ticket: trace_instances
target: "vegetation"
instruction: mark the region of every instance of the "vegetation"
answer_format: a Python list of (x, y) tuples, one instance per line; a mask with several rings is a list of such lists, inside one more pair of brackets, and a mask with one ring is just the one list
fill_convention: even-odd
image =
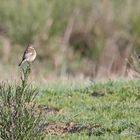
[[(69, 85), (65, 84), (61, 85), (59, 84), (47, 87), (42, 96), (40, 100), (40, 104), (44, 105), (46, 108), (46, 118), (50, 125), (55, 123), (56, 128), (49, 127), (50, 131), (46, 129), (47, 135), (46, 139), (52, 140), (63, 139), (75, 140), (76, 139), (80, 140), (82, 139), (86, 140), (91, 139), (106, 140), (106, 139), (110, 140), (127, 139), (127, 140), (134, 139), (139, 139), (140, 135), (139, 136), (140, 128), (139, 117), (140, 113), (139, 108), (140, 100), (139, 102), (140, 95), (139, 90), (140, 92), (140, 85), (138, 81), (110, 81), (106, 82), (98, 82), (94, 84), (89, 82), (86, 86), (80, 85), (82, 86), (76, 85)], [(62, 131), (62, 128), (67, 129), (68, 125), (72, 123), (76, 125), (71, 131)], [(47, 113), (47, 108), (54, 109), (58, 111), (54, 113)], [(80, 127), (78, 130), (76, 126)], [(67, 126), (62, 126), (62, 124)], [(84, 128), (85, 129), (79, 129)]]
[[(26, 46), (30, 42), (34, 42), (37, 48), (39, 62), (42, 68), (43, 69), (54, 74), (59, 75), (63, 72), (65, 74), (69, 74), (74, 75), (81, 72), (86, 76), (102, 77), (104, 76), (108, 77), (112, 74), (117, 74), (117, 76), (124, 76), (124, 70), (126, 65), (125, 58), (129, 58), (132, 51), (135, 49), (139, 52), (139, 46), (140, 44), (139, 39), (140, 33), (139, 25), (140, 19), (139, 17), (140, 11), (139, 7), (140, 3), (138, 0), (124, 0), (123, 2), (119, 0), (118, 1), (112, 0), (69, 0), (71, 1), (63, 0), (59, 1), (55, 0), (40, 0), (36, 1), (32, 0), (3, 0), (0, 5), (0, 50), (2, 47), (6, 48), (1, 41), (1, 36), (8, 38), (8, 41), (11, 42), (11, 48), (14, 48), (14, 51), (10, 51), (7, 55), (15, 62), (14, 58), (19, 50), (19, 46)], [(102, 66), (106, 70), (102, 72)], [(111, 69), (107, 72), (107, 68)], [(108, 53), (111, 51), (113, 53)], [(116, 54), (115, 56), (111, 54)], [(44, 72), (44, 73), (46, 77), (46, 73)], [(63, 53), (64, 55), (60, 55)]]
[(46, 135), (46, 139), (54, 140), (61, 139), (80, 139), (99, 139), (103, 140), (108, 139), (108, 140), (115, 139), (113, 140), (122, 139), (139, 139), (139, 134), (140, 130), (139, 125), (139, 97), (140, 86), (139, 81), (107, 81), (105, 82), (89, 82), (85, 84), (68, 84), (66, 83), (62, 84), (58, 83), (51, 85), (46, 86), (41, 93), (38, 102), (45, 117), (46, 124), (41, 125), (40, 118), (38, 115), (39, 110), (36, 110), (34, 102), (37, 92), (37, 90), (29, 86), (22, 82), (22, 85), (13, 85), (6, 83), (2, 83), (0, 87), (0, 106), (1, 104), (0, 113), (0, 134), (1, 138), (5, 140), (12, 139), (43, 139), (44, 135), (42, 135), (45, 131)]
[(24, 140), (22, 139), (31, 140), (42, 140), (44, 139), (43, 130), (41, 129), (41, 125), (43, 124), (42, 120), (41, 113), (40, 111), (37, 111), (37, 107), (36, 106), (35, 101), (34, 101), (38, 93), (38, 90), (27, 84), (27, 80), (29, 75), (28, 70), (29, 72), (29, 69), (25, 69), (27, 70), (23, 71), (24, 78), (22, 79), (22, 83), (21, 85), (17, 84), (14, 85), (13, 83), (11, 84), (5, 82), (0, 84), (0, 138), (3, 140)]
[[(92, 80), (105, 78), (109, 79), (125, 77), (127, 68), (131, 67), (138, 72), (140, 72), (139, 58), (140, 34), (140, 0), (134, 0), (68, 0), (3, 0), (0, 4), (0, 76), (2, 80), (6, 77), (9, 81), (12, 75), (12, 83), (2, 82), (0, 85), (0, 137), (5, 140), (26, 139), (36, 139), (37, 140), (42, 139), (53, 140), (66, 139), (75, 140), (98, 139), (96, 140), (140, 139), (140, 123), (139, 119), (140, 111), (139, 107), (140, 89), (139, 81), (114, 81), (110, 80), (103, 82), (98, 82)], [(17, 79), (18, 71), (17, 65), (21, 59), (21, 53), (29, 42), (33, 42), (37, 53), (37, 59), (34, 63), (30, 79), (27, 78), (30, 73), (30, 69), (22, 69), (23, 75), (21, 78), (21, 84), (17, 83), (13, 84), (13, 79)], [(59, 78), (57, 84), (47, 85), (51, 81), (56, 80), (59, 76), (63, 78), (68, 78), (69, 82), (73, 78), (78, 81), (76, 84), (61, 83)], [(39, 91), (35, 88), (26, 82), (29, 80), (37, 85), (41, 85)], [(42, 120), (40, 110), (45, 116), (45, 124), (42, 125)], [(136, 53), (130, 57), (134, 49)], [(40, 98), (36, 98), (38, 93)]]

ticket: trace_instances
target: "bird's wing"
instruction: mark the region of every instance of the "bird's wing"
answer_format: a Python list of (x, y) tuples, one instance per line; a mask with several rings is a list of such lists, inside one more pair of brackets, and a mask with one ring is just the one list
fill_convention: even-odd
[(34, 53), (30, 51), (29, 50), (27, 47), (26, 49), (23, 56), (23, 60), (28, 58), (29, 57)]
[(31, 56), (32, 56), (33, 52), (28, 52), (26, 53), (25, 54), (25, 58), (27, 58)]

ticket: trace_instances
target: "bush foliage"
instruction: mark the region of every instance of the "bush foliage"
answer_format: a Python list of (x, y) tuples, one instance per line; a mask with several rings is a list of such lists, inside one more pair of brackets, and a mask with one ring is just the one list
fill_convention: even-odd
[(35, 101), (36, 95), (38, 94), (38, 90), (27, 84), (28, 73), (27, 70), (23, 72), (26, 79), (23, 79), (21, 85), (15, 84), (15, 85), (7, 83), (0, 83), (0, 138), (3, 140), (24, 140), (22, 139), (29, 140), (42, 140), (44, 139), (44, 135), (42, 129), (41, 130), (42, 120), (42, 116), (40, 111), (37, 111)]

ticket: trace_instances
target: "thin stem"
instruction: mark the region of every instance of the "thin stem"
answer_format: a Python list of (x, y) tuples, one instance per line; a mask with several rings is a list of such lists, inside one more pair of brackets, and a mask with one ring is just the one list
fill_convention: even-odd
[(26, 87), (28, 80), (29, 75), (31, 72), (31, 64), (29, 62), (26, 68), (22, 68), (22, 70), (23, 78), (21, 75), (22, 87), (25, 88)]

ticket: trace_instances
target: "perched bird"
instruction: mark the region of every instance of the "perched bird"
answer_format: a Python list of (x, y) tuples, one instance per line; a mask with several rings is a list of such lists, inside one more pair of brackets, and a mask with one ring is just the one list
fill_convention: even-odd
[(34, 45), (29, 45), (26, 49), (23, 55), (22, 60), (19, 65), (20, 66), (25, 62), (31, 62), (35, 60), (36, 56), (36, 52), (33, 46)]

